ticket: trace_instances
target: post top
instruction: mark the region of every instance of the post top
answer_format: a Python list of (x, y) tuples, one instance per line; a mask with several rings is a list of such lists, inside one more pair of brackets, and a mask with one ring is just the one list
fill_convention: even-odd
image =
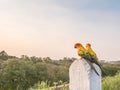
[(88, 63), (87, 63), (85, 59), (77, 59), (79, 60), (75, 60), (71, 65), (69, 69), (70, 84), (69, 85), (70, 90), (101, 90), (101, 71), (99, 67), (95, 64), (93, 64), (98, 73), (100, 73), (100, 76), (99, 76), (92, 70), (91, 69), (91, 68)]

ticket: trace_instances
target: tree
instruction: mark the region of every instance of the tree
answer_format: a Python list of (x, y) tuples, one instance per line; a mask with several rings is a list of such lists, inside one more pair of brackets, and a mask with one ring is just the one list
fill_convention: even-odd
[(47, 69), (46, 65), (48, 64), (41, 62), (37, 62), (39, 63), (34, 64), (36, 72), (36, 77), (35, 75), (36, 79), (37, 83), (39, 81), (46, 81), (48, 77)]
[(0, 85), (0, 90), (25, 90), (31, 86), (34, 85), (35, 81), (35, 77), (34, 79), (35, 73), (36, 75), (34, 64), (33, 66), (32, 62), (23, 60), (15, 59), (11, 60), (9, 60), (4, 63), (1, 71), (1, 75), (0, 79), (2, 82), (0, 83), (1, 87)]
[(5, 60), (6, 60), (8, 59), (8, 55), (4, 50), (0, 52), (0, 59)]

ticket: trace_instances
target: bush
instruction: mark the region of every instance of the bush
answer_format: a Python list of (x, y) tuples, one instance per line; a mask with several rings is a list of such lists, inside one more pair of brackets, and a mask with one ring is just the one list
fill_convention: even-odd
[(0, 90), (25, 90), (31, 86), (34, 85), (35, 81), (34, 78), (35, 74), (36, 74), (34, 69), (36, 68), (32, 65), (32, 62), (23, 60), (15, 59), (12, 60), (8, 60), (5, 62), (4, 63), (2, 66), (2, 67), (0, 75), (0, 81), (1, 79), (0, 86)]
[(102, 86), (102, 90), (120, 90), (120, 73), (118, 73), (118, 74), (112, 77), (108, 76), (108, 77), (103, 78)]

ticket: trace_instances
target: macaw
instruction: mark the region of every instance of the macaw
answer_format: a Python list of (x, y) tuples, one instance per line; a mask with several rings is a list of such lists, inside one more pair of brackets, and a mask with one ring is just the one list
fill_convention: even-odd
[(92, 50), (91, 45), (92, 44), (88, 43), (86, 45), (86, 49), (90, 54), (94, 60), (98, 61), (98, 58), (95, 52)]
[(104, 70), (103, 71), (103, 66), (101, 65), (95, 52), (92, 50), (91, 45), (92, 44), (88, 43), (86, 45), (86, 49), (89, 53), (91, 56), (94, 63), (98, 65), (104, 74), (106, 74)]
[(82, 57), (80, 58), (84, 58), (90, 66), (92, 70), (94, 70), (97, 75), (99, 76), (99, 73), (98, 73), (93, 65), (93, 63), (91, 59), (91, 57), (87, 50), (81, 45), (83, 44), (77, 43), (76, 43), (74, 47), (75, 48), (79, 49), (78, 50), (78, 55)]

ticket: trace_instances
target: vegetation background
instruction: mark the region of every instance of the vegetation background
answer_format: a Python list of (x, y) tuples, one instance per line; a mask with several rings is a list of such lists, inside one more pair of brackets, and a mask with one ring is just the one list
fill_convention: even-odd
[[(71, 64), (76, 58), (68, 58), (66, 57), (62, 59), (58, 60), (53, 60), (49, 57), (43, 57), (45, 58), (40, 57), (36, 57), (34, 56), (30, 57), (25, 55), (23, 55), (19, 58), (15, 56), (11, 56), (6, 53), (5, 51), (1, 51), (0, 54), (0, 90), (40, 90), (43, 88), (47, 88), (52, 86), (56, 86), (62, 84), (69, 83), (69, 67)], [(108, 75), (103, 75), (102, 82), (102, 90), (120, 90), (120, 63), (114, 64), (106, 63), (102, 63), (107, 74)], [(62, 90), (68, 90), (67, 88), (61, 89)]]

